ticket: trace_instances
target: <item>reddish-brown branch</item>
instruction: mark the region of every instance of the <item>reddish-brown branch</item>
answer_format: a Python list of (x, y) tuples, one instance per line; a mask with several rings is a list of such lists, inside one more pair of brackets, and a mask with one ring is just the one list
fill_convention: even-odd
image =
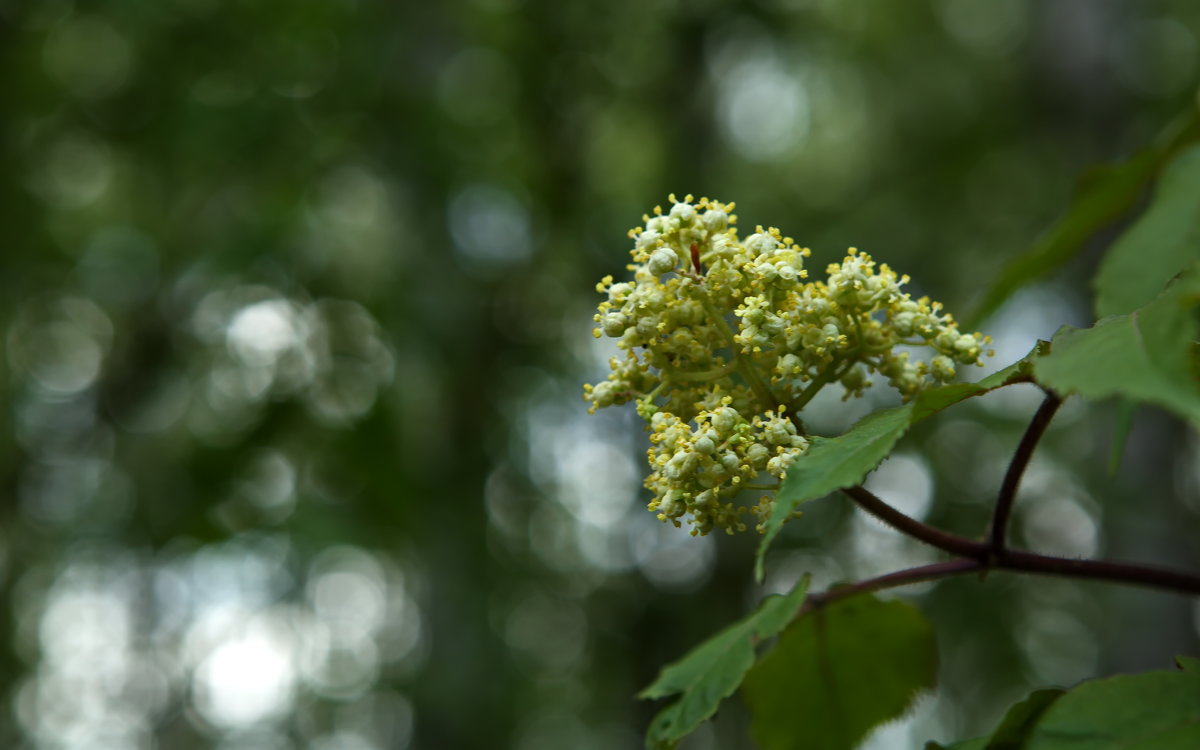
[(847, 495), (861, 508), (901, 532), (935, 547), (959, 556), (982, 560), (987, 556), (988, 548), (986, 544), (944, 531), (923, 523), (908, 516), (891, 506), (862, 486), (854, 486), (841, 490)]
[(1029, 424), (1016, 449), (1002, 482), (995, 506), (990, 531), (990, 551), (992, 555), (1000, 555), (1005, 548), (1006, 529), (1021, 478), (1037, 444), (1062, 402), (1062, 398), (1052, 391), (1046, 391), (1046, 396)]
[(843, 598), (919, 582), (937, 580), (966, 573), (999, 570), (1146, 586), (1200, 597), (1200, 574), (1119, 561), (1072, 559), (1002, 548), (997, 551), (989, 544), (950, 533), (925, 524), (904, 514), (860, 485), (842, 490), (860, 507), (904, 534), (955, 555), (954, 559), (894, 572), (809, 596), (804, 612)]
[(836, 586), (826, 591), (808, 596), (800, 615), (835, 601), (861, 594), (959, 575), (985, 570), (984, 564), (972, 559), (960, 558), (952, 560), (940, 562), (897, 571), (855, 583)]

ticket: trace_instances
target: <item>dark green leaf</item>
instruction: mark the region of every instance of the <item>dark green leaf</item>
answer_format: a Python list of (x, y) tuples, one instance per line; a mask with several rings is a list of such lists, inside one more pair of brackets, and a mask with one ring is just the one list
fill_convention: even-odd
[(783, 634), (776, 645), (746, 676), (742, 694), (752, 714), (752, 734), (763, 750), (797, 750), (815, 748), (826, 750), (851, 750), (873, 727), (904, 714), (920, 691), (932, 687), (936, 676), (936, 644), (932, 629), (915, 607), (899, 601), (883, 602), (873, 597), (856, 597), (836, 603), (803, 618)]
[(754, 647), (757, 642), (774, 636), (792, 620), (804, 602), (808, 584), (806, 575), (788, 595), (766, 597), (755, 612), (723, 630), (693, 650), (680, 660), (664, 668), (657, 679), (638, 695), (642, 698), (659, 698), (680, 693), (679, 699), (658, 713), (647, 732), (647, 747), (654, 747), (673, 742), (686, 735), (715, 713), (721, 700), (734, 692), (754, 662)]
[(1161, 134), (1156, 144), (1119, 164), (1097, 168), (1084, 177), (1067, 212), (1041, 236), (1029, 250), (1012, 260), (999, 274), (966, 328), (977, 328), (980, 322), (993, 312), (1019, 288), (1060, 266), (1075, 255), (1092, 235), (1131, 209), (1145, 186), (1175, 153), (1193, 143), (1200, 137), (1200, 121), (1195, 112), (1190, 112)]
[(1096, 288), (1096, 313), (1098, 318), (1131, 312), (1157, 297), (1169, 280), (1192, 262), (1200, 258), (1200, 147), (1193, 146), (1180, 154), (1165, 169), (1155, 191), (1153, 203), (1137, 222), (1120, 237), (1107, 254), (1094, 280)]
[(1025, 358), (975, 383), (954, 384), (931, 389), (920, 394), (912, 401), (904, 406), (872, 413), (858, 422), (842, 435), (834, 438), (814, 437), (808, 451), (790, 468), (778, 494), (772, 514), (768, 521), (756, 556), (755, 575), (761, 581), (763, 577), (763, 560), (766, 550), (784, 523), (801, 504), (842, 488), (856, 485), (886, 457), (911, 425), (940, 410), (973, 396), (992, 390), (1030, 373), (1030, 357), (1041, 349), (1037, 349)]
[(1136, 404), (1127, 400), (1121, 400), (1117, 407), (1117, 412), (1115, 416), (1112, 438), (1109, 455), (1108, 472), (1110, 476), (1115, 476), (1118, 472), (1129, 433), (1132, 427), (1133, 417), (1136, 410)]
[(1064, 329), (1055, 336), (1050, 354), (1035, 360), (1034, 369), (1038, 382), (1062, 392), (1073, 392), (1089, 398), (1121, 396), (1162, 406), (1200, 426), (1200, 385), (1197, 381), (1192, 362), (1194, 342), (1197, 337), (1197, 323), (1194, 312), (1200, 301), (1200, 268), (1200, 263), (1170, 286), (1152, 302), (1129, 314), (1105, 318), (1089, 329)]
[(1058, 689), (1044, 689), (1033, 692), (1024, 700), (1014, 705), (1006, 714), (1000, 725), (983, 746), (987, 750), (1021, 750), (1025, 745), (1029, 733), (1043, 714), (1065, 691)]
[(1132, 750), (1193, 750), (1200, 747), (1200, 660), (1180, 658), (1181, 671), (1158, 671), (1135, 675), (1126, 675), (1086, 682), (1068, 692), (1047, 709), (1028, 736), (1025, 750), (1109, 750), (1113, 748)]

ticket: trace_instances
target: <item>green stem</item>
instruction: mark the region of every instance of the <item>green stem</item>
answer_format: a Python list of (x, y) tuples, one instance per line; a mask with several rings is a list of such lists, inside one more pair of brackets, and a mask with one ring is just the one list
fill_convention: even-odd
[[(839, 359), (835, 358), (823, 372), (806, 387), (789, 407), (793, 414), (797, 414), (809, 403), (824, 386), (840, 378), (845, 374), (845, 370), (838, 371), (844, 361)], [(853, 366), (854, 360), (848, 360), (850, 366)]]
[(665, 364), (662, 369), (666, 380), (697, 382), (716, 380), (729, 375), (737, 370), (738, 364), (736, 358), (722, 367), (698, 372), (691, 372), (677, 369)]
[(667, 385), (667, 379), (664, 378), (649, 392), (640, 397), (639, 400), (648, 403), (652, 403), (655, 398), (660, 395)]
[(733, 354), (736, 370), (740, 373), (759, 401), (762, 411), (778, 408), (779, 403), (753, 366), (752, 362), (742, 354), (740, 346), (736, 341), (735, 334), (726, 321), (724, 317), (707, 296), (703, 294), (699, 299), (706, 314), (711, 320), (725, 339)]

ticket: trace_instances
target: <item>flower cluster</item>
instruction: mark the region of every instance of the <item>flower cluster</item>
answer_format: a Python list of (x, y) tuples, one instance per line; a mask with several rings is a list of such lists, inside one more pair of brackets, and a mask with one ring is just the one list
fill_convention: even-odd
[[(699, 412), (693, 427), (668, 411), (656, 411), (648, 419), (652, 430), (649, 462), (652, 470), (645, 485), (656, 494), (648, 507), (662, 520), (669, 520), (679, 526), (681, 518), (688, 517), (697, 533), (706, 534), (715, 527), (730, 531), (746, 529), (740, 517), (746, 511), (727, 500), (743, 490), (756, 488), (751, 482), (763, 471), (781, 481), (789, 465), (808, 447), (808, 440), (797, 433), (797, 427), (780, 412), (770, 410), (748, 421), (743, 414), (731, 406), (732, 397), (724, 396), (715, 410)], [(753, 509), (760, 527), (770, 513), (771, 501), (767, 498)]]
[[(988, 341), (981, 333), (960, 333), (952, 317), (927, 298), (914, 299), (900, 288), (909, 280), (852, 247), (842, 262), (828, 265), (825, 281), (810, 281), (803, 262), (811, 253), (775, 228), (760, 228), (739, 240), (732, 204), (688, 196), (680, 202), (672, 194), (670, 210), (644, 217), (645, 226), (632, 229), (632, 281), (615, 282), (608, 276), (596, 287), (607, 298), (599, 304), (594, 335), (614, 337), (625, 356), (611, 359), (608, 380), (584, 388), (592, 409), (634, 401), (651, 429), (650, 474), (644, 483), (655, 495), (648, 508), (678, 525), (687, 520), (695, 533), (743, 531), (742, 515), (753, 513), (759, 529), (772, 508), (774, 488), (809, 445), (798, 417), (802, 409), (823, 386), (839, 382), (848, 397), (861, 395), (875, 374), (888, 382), (906, 401), (928, 386), (953, 380), (959, 365), (978, 364)], [(770, 492), (752, 508), (733, 504), (736, 495), (755, 488)], [(910, 357), (920, 347), (932, 351), (929, 361)]]

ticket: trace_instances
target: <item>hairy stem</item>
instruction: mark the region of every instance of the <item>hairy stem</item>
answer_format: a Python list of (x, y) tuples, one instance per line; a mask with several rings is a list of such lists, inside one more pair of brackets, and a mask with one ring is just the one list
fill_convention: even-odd
[(901, 532), (935, 547), (959, 556), (983, 560), (988, 552), (988, 546), (982, 543), (938, 529), (910, 517), (891, 506), (862, 486), (854, 486), (841, 490), (847, 495), (861, 508)]
[(997, 499), (990, 528), (990, 554), (995, 555), (1000, 554), (1005, 548), (1006, 529), (1021, 478), (1037, 444), (1063, 400), (1057, 393), (1047, 390), (1045, 398), (1034, 415), (1019, 443), (1006, 472)]

